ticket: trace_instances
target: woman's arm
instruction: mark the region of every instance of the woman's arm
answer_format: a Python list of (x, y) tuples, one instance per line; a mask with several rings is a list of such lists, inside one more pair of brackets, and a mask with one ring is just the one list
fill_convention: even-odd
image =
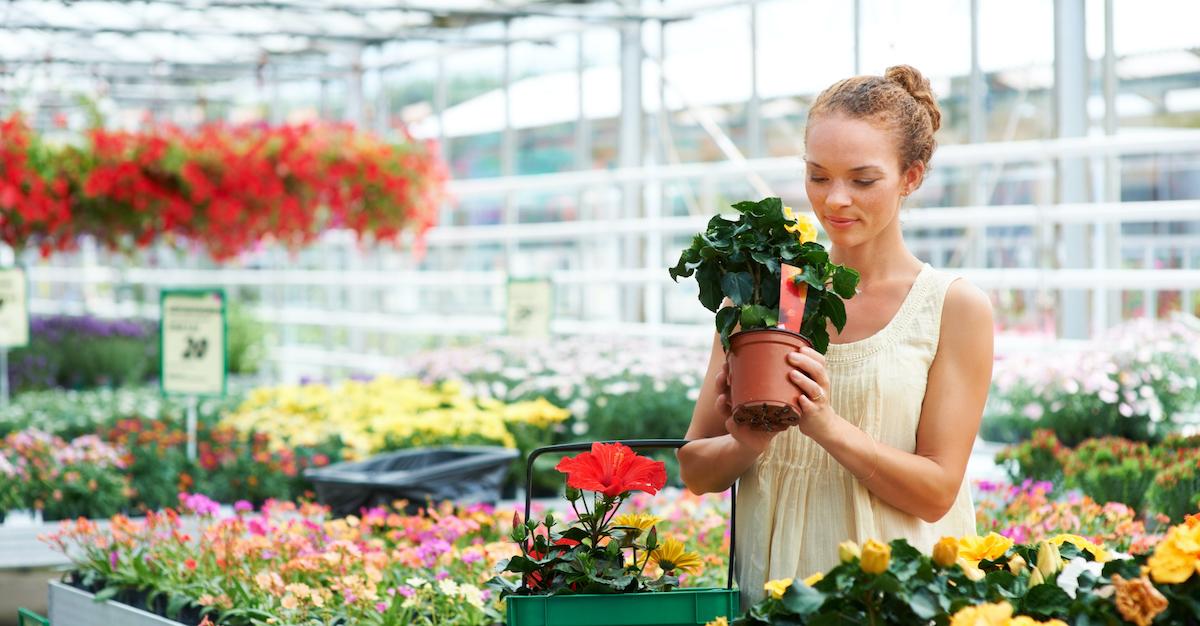
[(680, 464), (681, 478), (690, 491), (699, 494), (725, 491), (751, 466), (777, 433), (753, 430), (736, 423), (731, 417), (727, 378), (726, 356), (718, 338), (714, 337), (714, 341), (707, 370), (686, 436), (690, 443), (679, 449), (677, 455)]
[[(990, 384), (993, 358), (993, 327), (991, 306), (986, 294), (961, 279), (951, 284), (944, 305), (938, 350), (930, 370), (913, 454), (874, 441), (869, 435), (835, 414), (826, 402), (814, 402), (802, 396), (800, 403), (805, 415), (800, 425), (802, 431), (817, 442), (864, 484), (876, 497), (901, 510), (931, 522), (941, 519), (948, 511), (956, 498), (979, 427)], [(801, 358), (794, 361), (808, 376), (792, 377), (797, 385), (812, 397), (824, 398), (812, 385), (816, 380), (824, 390), (829, 389), (822, 356), (814, 351), (806, 350)]]

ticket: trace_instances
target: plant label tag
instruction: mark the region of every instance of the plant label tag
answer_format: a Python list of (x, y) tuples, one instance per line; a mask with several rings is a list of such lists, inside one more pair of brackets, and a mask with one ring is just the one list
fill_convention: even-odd
[(807, 297), (807, 283), (802, 282), (797, 285), (795, 279), (803, 271), (799, 268), (783, 263), (781, 267), (781, 276), (778, 327), (799, 334), (802, 323)]

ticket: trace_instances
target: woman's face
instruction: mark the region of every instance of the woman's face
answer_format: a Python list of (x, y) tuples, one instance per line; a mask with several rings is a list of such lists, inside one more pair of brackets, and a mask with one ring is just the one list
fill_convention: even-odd
[(899, 169), (897, 142), (891, 134), (867, 121), (830, 113), (812, 120), (807, 130), (806, 147), (806, 191), (815, 214), (833, 243), (838, 246), (853, 247), (872, 240), (887, 228), (896, 227), (901, 195), (909, 193), (915, 188), (923, 171), (922, 163), (913, 164), (903, 176)]

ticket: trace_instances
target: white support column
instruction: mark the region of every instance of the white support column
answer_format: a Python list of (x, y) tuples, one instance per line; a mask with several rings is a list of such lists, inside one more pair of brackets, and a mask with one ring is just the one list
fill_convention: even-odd
[[(1114, 0), (1105, 0), (1105, 50), (1103, 62), (1103, 86), (1105, 106), (1104, 130), (1107, 136), (1115, 136), (1119, 126), (1119, 119), (1116, 107), (1117, 84), (1114, 9)], [(1122, 291), (1109, 291), (1102, 284), (1097, 290), (1092, 306), (1099, 309), (1094, 319), (1095, 329), (1100, 330), (1120, 322), (1122, 317)], [(1098, 267), (1119, 268), (1121, 263), (1121, 224), (1111, 223), (1102, 227), (1104, 238), (1102, 242), (1105, 259)], [(1104, 181), (1104, 201), (1118, 203), (1121, 199), (1121, 176), (1120, 157), (1112, 155), (1105, 158)]]
[[(1061, 138), (1086, 136), (1088, 115), (1086, 106), (1088, 87), (1088, 69), (1084, 22), (1085, 16), (1085, 0), (1054, 0), (1055, 54), (1055, 102), (1056, 136)], [(1089, 302), (1085, 290), (1062, 290), (1058, 310), (1058, 329), (1060, 338), (1085, 339), (1090, 336)], [(1065, 158), (1058, 161), (1058, 203), (1086, 202), (1088, 198), (1085, 160), (1078, 158)], [(1081, 224), (1062, 225), (1059, 265), (1065, 268), (1081, 268), (1089, 266), (1088, 226)]]
[[(968, 90), (968, 138), (970, 143), (984, 143), (987, 139), (987, 112), (984, 107), (984, 96), (987, 89), (981, 67), (980, 55), (979, 0), (970, 0), (970, 72)], [(970, 241), (967, 265), (977, 268), (987, 267), (987, 226), (979, 226), (968, 230)], [(969, 170), (970, 203), (975, 206), (984, 205), (988, 199), (984, 172), (981, 165), (972, 165)]]
[(862, 58), (861, 31), (861, 26), (862, 0), (853, 0), (852, 18), (853, 38), (853, 70), (855, 75), (860, 75), (862, 72)]
[[(504, 21), (503, 65), (502, 69), (503, 111), (504, 126), (502, 131), (500, 160), (502, 176), (513, 176), (516, 172), (516, 135), (512, 123), (512, 56), (511, 23), (508, 19)], [(506, 271), (511, 274), (515, 271), (525, 273), (527, 268), (517, 267), (519, 250), (519, 242), (509, 239), (505, 244)], [(515, 192), (507, 192), (504, 199), (504, 224), (515, 225), (520, 220)]]
[[(644, 56), (641, 21), (628, 20), (620, 25), (621, 103), (619, 124), (618, 163), (620, 167), (640, 167), (643, 163), (642, 131), (643, 113), (642, 90), (642, 65)], [(621, 219), (635, 219), (641, 212), (641, 185), (636, 182), (627, 182), (622, 184)], [(641, 294), (636, 290), (621, 288), (621, 321), (634, 322), (642, 320)], [(631, 233), (622, 236), (621, 245), (623, 268), (638, 267), (642, 251), (638, 245), (639, 234)], [(623, 8), (630, 11), (639, 11), (641, 0), (624, 0)]]
[(750, 71), (751, 92), (746, 111), (747, 150), (749, 158), (758, 158), (764, 155), (764, 139), (762, 127), (761, 104), (758, 87), (758, 19), (757, 0), (751, 0), (748, 7), (749, 11)]

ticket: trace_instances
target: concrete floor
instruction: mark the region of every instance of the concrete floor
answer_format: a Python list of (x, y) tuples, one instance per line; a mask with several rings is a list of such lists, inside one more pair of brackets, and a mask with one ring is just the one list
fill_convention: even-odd
[(17, 608), (29, 609), (43, 616), (47, 615), (47, 581), (62, 575), (59, 570), (51, 568), (23, 568), (0, 570), (0, 626), (17, 626)]

